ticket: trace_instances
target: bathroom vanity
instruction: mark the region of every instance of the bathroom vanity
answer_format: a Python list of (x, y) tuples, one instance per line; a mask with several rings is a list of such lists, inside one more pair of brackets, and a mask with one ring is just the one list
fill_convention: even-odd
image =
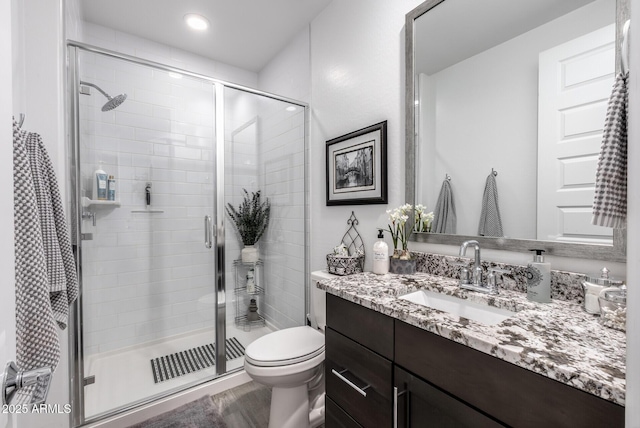
[[(502, 291), (498, 297), (459, 290), (455, 280), (425, 274), (380, 276), (366, 273), (322, 282), (317, 285), (327, 291), (327, 319), (325, 368), (327, 397), (327, 426), (350, 427), (420, 426), (467, 427), (620, 427), (624, 426), (624, 334), (601, 326), (575, 303), (558, 301), (545, 305), (530, 302), (519, 292)], [(425, 289), (490, 306), (510, 309), (514, 315), (499, 323), (488, 325), (398, 298), (411, 292)]]

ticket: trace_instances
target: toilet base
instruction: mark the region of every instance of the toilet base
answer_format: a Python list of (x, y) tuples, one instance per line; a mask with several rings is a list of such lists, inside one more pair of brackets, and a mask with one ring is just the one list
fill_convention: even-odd
[(269, 423), (269, 428), (296, 428), (309, 427), (309, 404), (307, 384), (289, 388), (283, 387), (273, 387), (272, 392)]

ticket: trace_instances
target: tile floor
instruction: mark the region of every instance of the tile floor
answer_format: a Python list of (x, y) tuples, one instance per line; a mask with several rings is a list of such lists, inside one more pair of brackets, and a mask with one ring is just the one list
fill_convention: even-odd
[[(150, 360), (155, 358), (213, 342), (214, 329), (206, 329), (186, 335), (176, 336), (163, 341), (90, 356), (85, 360), (85, 376), (95, 376), (95, 383), (85, 387), (85, 415), (87, 419), (149, 398), (188, 385), (194, 385), (215, 376), (215, 366), (156, 384), (153, 379)], [(245, 347), (254, 340), (272, 331), (269, 326), (244, 331), (231, 325), (227, 330), (227, 338), (236, 337)], [(227, 372), (243, 366), (244, 358), (227, 361)]]

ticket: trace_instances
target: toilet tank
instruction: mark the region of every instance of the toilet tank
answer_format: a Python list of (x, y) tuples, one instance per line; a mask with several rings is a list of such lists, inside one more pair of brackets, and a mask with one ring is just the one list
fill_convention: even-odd
[(338, 278), (339, 276), (331, 274), (326, 271), (315, 271), (311, 273), (310, 313), (309, 319), (313, 328), (318, 329), (324, 332), (326, 325), (326, 292), (316, 287), (316, 283), (323, 280)]

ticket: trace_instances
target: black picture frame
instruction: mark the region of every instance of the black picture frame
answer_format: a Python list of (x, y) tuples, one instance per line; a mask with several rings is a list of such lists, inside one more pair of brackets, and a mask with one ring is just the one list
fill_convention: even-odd
[(330, 140), (326, 142), (326, 206), (347, 205), (380, 204), (388, 204), (387, 183), (387, 120)]

